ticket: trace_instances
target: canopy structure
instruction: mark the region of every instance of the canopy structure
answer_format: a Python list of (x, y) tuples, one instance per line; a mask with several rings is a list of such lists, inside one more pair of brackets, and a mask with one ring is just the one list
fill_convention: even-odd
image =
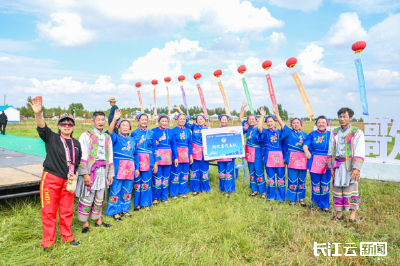
[(4, 111), (7, 116), (8, 120), (8, 123), (19, 123), (20, 121), (20, 111), (17, 109), (11, 106), (0, 106), (0, 111)]

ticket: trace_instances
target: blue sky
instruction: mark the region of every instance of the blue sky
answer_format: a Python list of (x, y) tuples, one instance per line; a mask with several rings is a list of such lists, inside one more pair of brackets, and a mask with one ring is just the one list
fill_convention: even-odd
[[(240, 75), (236, 70), (239, 65), (245, 64), (247, 68), (245, 75), (254, 106), (271, 105), (265, 75), (270, 73), (278, 101), (291, 113), (301, 116), (307, 115), (295, 83), (284, 61), (295, 56), (299, 62), (295, 69), (300, 76), (316, 115), (325, 114), (333, 118), (340, 107), (347, 106), (354, 109), (358, 118), (362, 113), (354, 61), (358, 57), (350, 50), (354, 41), (365, 40), (368, 46), (362, 54), (365, 75), (370, 117), (395, 117), (400, 109), (400, 53), (398, 47), (400, 39), (400, 2), (391, 0), (335, 0), (331, 1), (315, 0), (296, 1), (292, 0), (241, 1), (237, 0), (201, 1), (139, 1), (119, 0), (115, 1), (31, 0), (0, 0), (0, 94), (7, 94), (7, 104), (19, 107), (24, 104), (27, 96), (43, 95), (45, 107), (66, 106), (72, 102), (81, 102), (89, 110), (108, 108), (106, 100), (111, 96), (116, 96), (120, 107), (138, 107), (137, 90), (134, 85), (139, 80), (143, 85), (141, 89), (145, 106), (154, 105), (151, 80), (158, 79), (157, 94), (157, 106), (167, 106), (164, 77), (169, 76), (173, 79), (168, 85), (172, 104), (183, 104), (177, 77), (182, 74), (186, 76), (184, 86), (189, 106), (201, 106), (196, 84), (201, 83), (207, 107), (211, 108), (224, 105), (213, 71), (223, 69), (221, 80), (227, 96), (230, 108), (238, 111), (245, 96)], [(266, 60), (271, 60), (274, 66), (268, 71), (264, 71), (260, 65)], [(192, 78), (197, 71), (203, 75), (199, 82)]]

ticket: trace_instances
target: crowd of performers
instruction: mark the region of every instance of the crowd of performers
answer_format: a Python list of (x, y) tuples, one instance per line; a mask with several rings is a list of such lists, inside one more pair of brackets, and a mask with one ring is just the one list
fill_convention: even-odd
[[(43, 233), (42, 245), (45, 250), (53, 245), (56, 239), (56, 214), (59, 207), (60, 218), (59, 225), (63, 241), (69, 241), (75, 246), (79, 245), (71, 231), (73, 211), (74, 194), (67, 191), (67, 180), (75, 174), (79, 175), (75, 195), (79, 198), (78, 209), (78, 220), (82, 222), (82, 233), (89, 232), (89, 216), (95, 221), (94, 226), (108, 228), (112, 226), (101, 220), (105, 190), (109, 188), (109, 198), (105, 214), (112, 216), (116, 222), (133, 215), (129, 213), (133, 196), (134, 211), (147, 210), (161, 202), (168, 203), (168, 199), (187, 198), (190, 191), (194, 197), (201, 192), (210, 192), (209, 175), (209, 162), (204, 160), (202, 138), (202, 130), (207, 128), (205, 115), (199, 114), (194, 123), (177, 107), (173, 107), (180, 112), (175, 118), (178, 124), (174, 129), (168, 129), (170, 116), (161, 113), (158, 118), (159, 127), (148, 129), (149, 117), (144, 112), (135, 117), (139, 127), (133, 132), (130, 120), (121, 119), (121, 111), (115, 108), (106, 131), (106, 121), (104, 112), (93, 112), (93, 128), (82, 134), (78, 140), (71, 138), (76, 119), (70, 114), (61, 115), (58, 124), (59, 132), (55, 133), (47, 127), (41, 116), (41, 105), (33, 100), (31, 105), (35, 113), (40, 137), (44, 140), (47, 152), (40, 190), (42, 207)], [(331, 132), (326, 129), (331, 123), (326, 116), (319, 116), (314, 120), (318, 129), (308, 134), (302, 131), (303, 121), (299, 118), (292, 118), (289, 128), (282, 120), (276, 106), (272, 108), (275, 115), (266, 115), (265, 109), (260, 109), (260, 117), (254, 114), (244, 117), (244, 110), (248, 103), (243, 102), (240, 114), (245, 140), (245, 157), (250, 175), (251, 196), (255, 197), (259, 195), (269, 201), (285, 202), (287, 198), (291, 206), (299, 202), (300, 206), (305, 207), (307, 170), (311, 174), (311, 208), (317, 207), (324, 212), (330, 213), (330, 195), (332, 182), (335, 214), (332, 221), (344, 220), (342, 211), (351, 211), (348, 222), (356, 222), (355, 215), (359, 205), (358, 183), (365, 154), (364, 132), (350, 124), (354, 113), (350, 108), (343, 108), (338, 111), (340, 126)], [(228, 199), (231, 192), (235, 192), (234, 159), (219, 159), (218, 164), (219, 189)], [(229, 115), (223, 114), (218, 117), (221, 127), (227, 127), (230, 119)], [(111, 105), (115, 107), (115, 101), (111, 101)], [(286, 168), (288, 178), (286, 183)], [(279, 123), (280, 129), (275, 126)]]

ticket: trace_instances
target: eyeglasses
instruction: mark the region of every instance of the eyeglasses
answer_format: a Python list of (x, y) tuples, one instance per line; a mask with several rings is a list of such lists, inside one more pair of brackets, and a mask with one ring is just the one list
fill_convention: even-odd
[(74, 124), (72, 123), (60, 123), (59, 125), (62, 127), (74, 127)]

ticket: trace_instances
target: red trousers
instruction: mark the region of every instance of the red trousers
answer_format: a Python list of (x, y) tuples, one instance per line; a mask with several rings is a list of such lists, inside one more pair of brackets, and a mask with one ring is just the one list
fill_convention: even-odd
[(57, 209), (59, 212), (59, 224), (62, 241), (68, 241), (70, 242), (74, 240), (74, 236), (71, 232), (71, 228), (73, 215), (74, 197), (74, 193), (71, 193), (66, 190), (66, 184), (67, 180), (51, 174), (47, 172), (43, 172), (41, 183), (40, 192), (42, 212), (43, 235), (42, 244), (43, 247), (50, 247), (55, 243), (56, 239), (57, 213)]

